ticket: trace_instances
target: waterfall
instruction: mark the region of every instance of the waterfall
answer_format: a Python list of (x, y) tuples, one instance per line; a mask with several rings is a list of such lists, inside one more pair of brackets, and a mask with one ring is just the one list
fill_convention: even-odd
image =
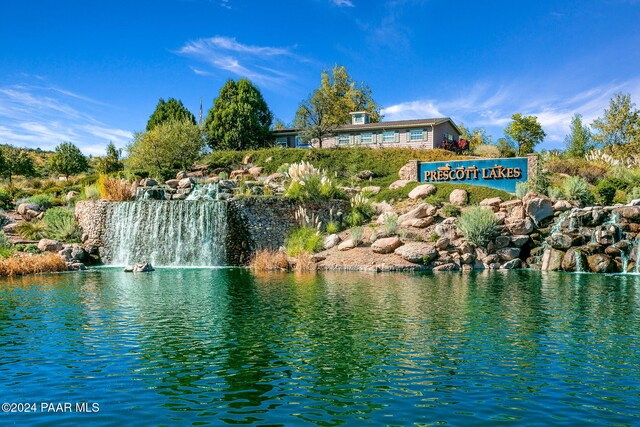
[(113, 265), (126, 265), (146, 261), (155, 266), (220, 266), (226, 264), (226, 252), (225, 248), (227, 223), (225, 202), (201, 200), (197, 201), (150, 201), (125, 202), (112, 204), (108, 210), (105, 225), (105, 258)]
[(574, 251), (575, 261), (576, 259), (576, 265), (575, 269), (577, 273), (581, 273), (585, 272), (582, 260), (582, 256), (580, 250), (576, 249)]

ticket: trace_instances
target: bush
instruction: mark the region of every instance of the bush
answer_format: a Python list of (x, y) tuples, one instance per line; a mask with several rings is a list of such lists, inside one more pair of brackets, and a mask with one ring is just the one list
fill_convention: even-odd
[(125, 201), (133, 199), (131, 183), (123, 179), (113, 178), (102, 174), (98, 179), (97, 183), (101, 198), (111, 201)]
[(461, 210), (458, 206), (451, 204), (447, 204), (442, 208), (442, 212), (445, 217), (456, 217), (460, 216), (461, 212)]
[(48, 195), (44, 194), (38, 194), (40, 195), (35, 195), (28, 198), (26, 202), (31, 203), (38, 205), (40, 211), (46, 210), (52, 207), (52, 197)]
[(457, 222), (457, 226), (459, 230), (467, 240), (469, 242), (477, 246), (483, 246), (487, 244), (493, 235), (495, 231), (497, 223), (497, 218), (491, 209), (483, 207), (471, 207), (462, 213)]
[(4, 210), (8, 210), (12, 208), (13, 206), (12, 199), (10, 195), (7, 191), (3, 190), (0, 190), (0, 209)]
[(250, 268), (255, 271), (288, 271), (289, 265), (286, 252), (270, 249), (265, 250), (257, 251), (253, 256), (250, 263)]
[(563, 184), (563, 188), (564, 194), (567, 200), (577, 201), (584, 204), (590, 203), (592, 200), (592, 195), (589, 189), (587, 181), (583, 178), (578, 176), (574, 176), (566, 179)]
[(442, 207), (447, 200), (441, 195), (435, 194), (433, 194), (425, 198), (425, 202), (437, 208), (438, 208)]
[(429, 242), (435, 243), (436, 242), (440, 239), (440, 237), (436, 232), (432, 232), (429, 236)]
[(45, 237), (46, 232), (47, 228), (45, 224), (41, 221), (30, 221), (21, 223), (14, 229), (22, 238), (30, 240), (39, 240)]
[(632, 202), (630, 201), (635, 200), (640, 199), (640, 187), (633, 187), (632, 189), (627, 192), (627, 202)]
[(387, 213), (383, 214), (383, 223), (385, 230), (386, 233), (390, 235), (395, 234), (398, 228), (399, 223), (398, 220), (398, 215), (394, 213), (390, 212), (392, 213)]
[(0, 258), (7, 258), (11, 256), (14, 252), (14, 250), (13, 246), (9, 241), (4, 231), (0, 230)]
[(42, 221), (46, 227), (46, 236), (49, 238), (66, 242), (75, 242), (79, 241), (81, 233), (80, 229), (76, 221), (73, 213), (69, 209), (61, 208), (53, 208), (46, 211)]
[(349, 235), (355, 246), (357, 246), (362, 243), (363, 231), (362, 227), (358, 226), (354, 227), (352, 227), (349, 231)]
[(564, 193), (562, 189), (554, 186), (549, 189), (547, 193), (550, 198), (557, 199), (562, 199), (564, 195)]
[(85, 200), (99, 200), (101, 196), (100, 195), (100, 190), (97, 185), (98, 184), (93, 184), (84, 187), (82, 197)]
[(597, 185), (595, 191), (598, 201), (599, 202), (604, 205), (611, 205), (613, 202), (616, 195), (616, 191), (620, 188), (622, 188), (618, 179), (612, 178), (607, 178), (600, 181)]
[(314, 228), (310, 227), (300, 227), (293, 230), (286, 242), (286, 250), (289, 255), (295, 257), (304, 252), (314, 253), (323, 249), (323, 238), (320, 232)]
[(0, 276), (11, 276), (38, 273), (64, 271), (66, 270), (66, 265), (63, 258), (56, 254), (46, 253), (46, 254), (22, 256), (16, 256), (4, 260), (0, 260)]
[(516, 184), (516, 195), (518, 198), (522, 198), (528, 193), (529, 189), (528, 183), (526, 182), (519, 182), (517, 183)]
[(335, 181), (327, 177), (326, 172), (315, 168), (311, 163), (304, 162), (292, 164), (289, 168), (287, 174), (291, 180), (289, 185), (285, 192), (285, 196), (292, 199), (300, 201), (318, 201), (330, 199), (340, 198), (342, 194)]
[(351, 210), (347, 217), (347, 222), (352, 226), (357, 226), (361, 225), (370, 220), (373, 215), (375, 214), (375, 210), (372, 203), (370, 199), (361, 194), (358, 194), (352, 198), (350, 202), (351, 206)]
[(218, 178), (221, 180), (227, 180), (229, 178), (229, 174), (227, 172), (223, 171), (222, 171), (218, 174)]
[(326, 233), (329, 234), (334, 234), (340, 231), (340, 227), (338, 223), (335, 221), (329, 221), (326, 226)]
[(497, 158), (501, 157), (500, 149), (497, 146), (488, 144), (482, 144), (474, 149), (474, 154), (481, 157), (488, 158)]

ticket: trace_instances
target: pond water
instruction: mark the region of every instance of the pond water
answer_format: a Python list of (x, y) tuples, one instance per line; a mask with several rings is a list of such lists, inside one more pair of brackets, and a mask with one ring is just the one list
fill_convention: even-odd
[[(460, 274), (399, 274), (329, 273), (313, 275), (273, 274), (256, 276), (243, 269), (162, 269), (150, 274), (126, 274), (116, 268), (0, 281), (0, 393), (2, 403), (36, 403), (36, 413), (0, 413), (1, 425), (270, 425), (499, 425), (640, 425), (640, 276), (546, 274), (530, 271)], [(42, 412), (42, 403), (73, 403), (73, 411)], [(86, 402), (90, 411), (76, 412), (75, 403)]]

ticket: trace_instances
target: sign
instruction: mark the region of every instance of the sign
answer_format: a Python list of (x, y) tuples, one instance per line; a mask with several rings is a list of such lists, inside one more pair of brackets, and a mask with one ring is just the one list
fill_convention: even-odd
[(481, 159), (438, 162), (418, 162), (418, 181), (429, 183), (460, 183), (490, 187), (506, 191), (515, 194), (517, 183), (528, 181), (528, 158), (499, 158), (497, 159)]

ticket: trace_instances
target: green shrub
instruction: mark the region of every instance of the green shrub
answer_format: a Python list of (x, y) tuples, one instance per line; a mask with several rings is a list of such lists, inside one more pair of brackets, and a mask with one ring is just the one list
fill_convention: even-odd
[(83, 190), (82, 197), (82, 199), (87, 200), (99, 200), (101, 197), (101, 195), (99, 187), (97, 184), (90, 184), (92, 185), (85, 186)]
[(442, 208), (442, 212), (445, 217), (456, 217), (460, 216), (461, 212), (461, 210), (458, 206), (451, 204), (447, 204)]
[(10, 195), (7, 191), (4, 190), (0, 190), (0, 209), (7, 210), (11, 209), (13, 206), (12, 199)]
[(592, 200), (592, 195), (589, 189), (588, 182), (583, 178), (578, 176), (574, 176), (566, 179), (563, 184), (563, 189), (564, 195), (567, 200), (577, 201), (584, 204), (590, 203)]
[(9, 257), (13, 254), (15, 250), (12, 245), (9, 241), (4, 231), (0, 230), (0, 257), (3, 258), (7, 258)]
[(490, 208), (480, 207), (472, 207), (463, 212), (457, 221), (457, 226), (459, 230), (467, 240), (469, 242), (477, 246), (483, 246), (487, 244), (493, 235), (495, 231), (497, 223), (497, 218), (494, 213)]
[(350, 202), (351, 206), (351, 210), (347, 217), (347, 222), (352, 226), (357, 226), (361, 225), (370, 220), (373, 215), (375, 214), (375, 210), (372, 203), (370, 199), (361, 194), (358, 194), (352, 198)]
[(42, 221), (46, 227), (45, 235), (49, 238), (66, 242), (75, 242), (79, 241), (81, 233), (80, 229), (75, 219), (73, 212), (68, 209), (62, 208), (53, 208), (46, 211)]
[(425, 202), (437, 208), (438, 208), (442, 207), (447, 200), (441, 195), (435, 194), (433, 194), (425, 198)]
[(386, 233), (390, 235), (395, 234), (398, 228), (399, 224), (398, 219), (398, 215), (392, 212), (383, 214), (383, 223)]
[(45, 224), (41, 221), (32, 221), (28, 222), (24, 222), (19, 224), (14, 230), (23, 238), (31, 240), (39, 240), (45, 237), (47, 228)]
[(27, 202), (36, 204), (39, 206), (40, 210), (44, 210), (48, 209), (52, 207), (52, 197), (48, 195), (44, 194), (38, 194), (40, 195), (35, 195), (28, 198)]
[(341, 191), (338, 186), (336, 181), (328, 178), (325, 171), (316, 168), (308, 162), (302, 162), (300, 163), (292, 164), (289, 168), (287, 173), (291, 180), (290, 184), (285, 191), (285, 197), (299, 201), (318, 201), (338, 198), (342, 197)]
[(290, 164), (288, 163), (283, 163), (277, 168), (276, 172), (284, 174), (286, 174), (289, 168)]
[(632, 187), (627, 193), (627, 202), (632, 202), (630, 201), (635, 200), (640, 199), (640, 187)]
[(620, 180), (615, 178), (607, 178), (600, 181), (597, 185), (595, 191), (599, 203), (601, 203), (604, 205), (611, 205), (613, 202), (616, 195), (616, 192), (618, 189), (622, 189)]
[(358, 226), (357, 226), (350, 228), (349, 233), (350, 239), (352, 240), (355, 246), (357, 246), (362, 243), (363, 231), (362, 227)]
[(340, 231), (340, 227), (338, 223), (338, 222), (332, 220), (328, 222), (326, 226), (326, 232), (329, 234), (334, 234)]
[(429, 236), (429, 242), (430, 242), (434, 243), (438, 241), (440, 237), (436, 232), (432, 232)]
[(474, 154), (481, 157), (486, 158), (497, 158), (501, 157), (500, 149), (496, 146), (491, 144), (481, 144), (473, 150)]
[(286, 242), (286, 250), (289, 255), (295, 257), (304, 252), (313, 253), (317, 252), (323, 249), (323, 237), (319, 231), (310, 227), (300, 227), (293, 230)]
[(229, 178), (229, 174), (227, 172), (223, 171), (221, 171), (218, 175), (219, 179), (222, 180), (227, 180)]
[(562, 189), (554, 186), (549, 189), (547, 193), (549, 197), (556, 199), (562, 199), (564, 195), (564, 193)]

